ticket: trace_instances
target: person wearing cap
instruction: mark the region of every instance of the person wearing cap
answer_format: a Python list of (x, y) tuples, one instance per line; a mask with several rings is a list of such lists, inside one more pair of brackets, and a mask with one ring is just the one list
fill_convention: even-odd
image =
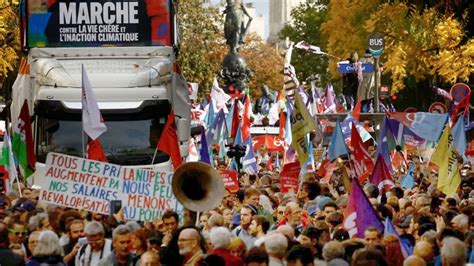
[(249, 234), (248, 230), (251, 223), (254, 215), (257, 215), (257, 208), (254, 206), (250, 204), (244, 204), (241, 209), (240, 212), (240, 225), (237, 227), (232, 231), (232, 235), (241, 239), (245, 242), (247, 249), (249, 249), (253, 246), (256, 239), (256, 238)]

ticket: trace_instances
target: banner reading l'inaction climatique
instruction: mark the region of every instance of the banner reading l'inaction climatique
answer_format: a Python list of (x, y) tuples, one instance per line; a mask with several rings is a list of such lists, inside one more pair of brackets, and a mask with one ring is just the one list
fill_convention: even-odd
[(110, 46), (136, 46), (171, 45), (171, 9), (169, 0), (117, 0), (113, 1), (103, 0), (27, 0), (27, 6), (28, 21), (27, 44), (28, 48), (37, 47), (87, 47)]

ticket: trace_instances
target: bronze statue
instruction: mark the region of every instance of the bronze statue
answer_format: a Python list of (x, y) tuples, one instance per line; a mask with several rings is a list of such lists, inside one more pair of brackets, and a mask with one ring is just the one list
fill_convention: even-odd
[[(227, 45), (229, 45), (230, 51), (232, 53), (237, 54), (239, 50), (240, 45), (244, 43), (243, 41), (251, 22), (253, 18), (249, 15), (244, 5), (241, 0), (227, 0), (227, 5), (224, 11), (225, 17), (224, 32), (226, 40)], [(249, 18), (245, 25), (245, 16)]]

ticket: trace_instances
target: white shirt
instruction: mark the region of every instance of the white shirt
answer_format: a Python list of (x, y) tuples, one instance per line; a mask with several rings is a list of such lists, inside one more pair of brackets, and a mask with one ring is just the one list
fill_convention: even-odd
[(97, 265), (99, 261), (103, 258), (107, 257), (108, 255), (112, 253), (112, 241), (108, 239), (105, 239), (105, 243), (102, 250), (98, 251), (93, 251), (91, 255), (91, 246), (89, 245), (86, 246), (85, 250), (81, 256), (80, 251), (80, 249), (75, 258), (75, 265), (78, 266), (88, 266)]

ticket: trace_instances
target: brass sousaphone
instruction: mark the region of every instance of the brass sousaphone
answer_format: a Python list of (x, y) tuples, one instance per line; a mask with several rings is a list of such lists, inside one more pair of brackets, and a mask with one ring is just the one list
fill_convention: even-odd
[(224, 182), (218, 172), (207, 164), (199, 162), (190, 162), (182, 165), (174, 173), (172, 181), (172, 190), (178, 201), (187, 209), (197, 212), (204, 212), (219, 206), (224, 196), (225, 192)]

